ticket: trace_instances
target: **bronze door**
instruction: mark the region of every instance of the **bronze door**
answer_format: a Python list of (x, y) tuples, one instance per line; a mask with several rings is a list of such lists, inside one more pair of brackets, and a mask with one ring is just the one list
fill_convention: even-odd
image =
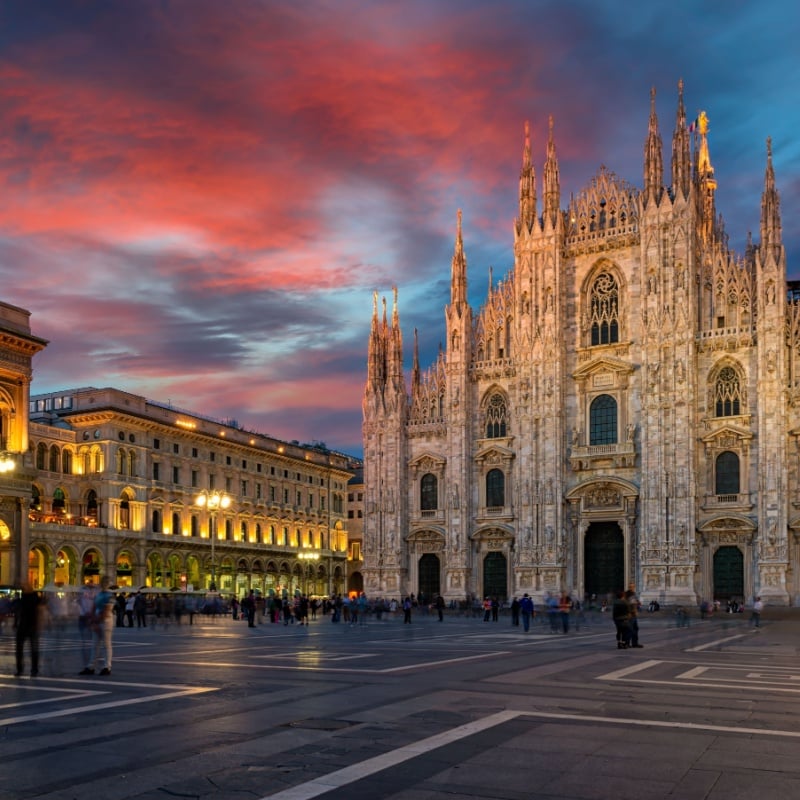
[(588, 596), (594, 595), (601, 598), (625, 589), (624, 556), (624, 537), (617, 522), (597, 522), (591, 524), (584, 539), (584, 577), (585, 591)]
[(507, 595), (507, 561), (505, 556), (500, 552), (494, 551), (487, 553), (484, 559), (483, 566), (483, 592), (484, 596), (497, 596), (503, 600)]
[(744, 567), (742, 550), (735, 546), (722, 546), (714, 553), (713, 562), (714, 600), (737, 599), (741, 602), (744, 598)]
[(418, 596), (430, 599), (436, 597), (440, 592), (440, 562), (438, 557), (434, 554), (424, 554), (419, 558), (418, 571), (419, 576), (418, 589)]

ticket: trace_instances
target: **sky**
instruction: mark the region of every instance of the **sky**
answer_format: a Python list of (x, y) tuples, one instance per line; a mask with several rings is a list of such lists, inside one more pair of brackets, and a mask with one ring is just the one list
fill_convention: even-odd
[(0, 300), (30, 310), (32, 333), (51, 342), (34, 360), (33, 393), (108, 385), (287, 440), (324, 442), (333, 449), (360, 455), (363, 392), (373, 291), (390, 300), (396, 285), (408, 368), (414, 328), (418, 328), (422, 369), (434, 361), (443, 333), (457, 215), (462, 208), (470, 301), (475, 309), (484, 302), (490, 267), (497, 281), (513, 266), (513, 234), (525, 125), (528, 120), (540, 194), (549, 114), (553, 116), (563, 205), (589, 183), (602, 165), (640, 188), (652, 86), (655, 90), (667, 176), (680, 78), (689, 117), (704, 109), (709, 117), (709, 147), (718, 182), (717, 201), (734, 249), (742, 253), (748, 230), (757, 238), (768, 135), (771, 139), (790, 278), (800, 278), (800, 5), (794, 0), (652, 0), (646, 3), (570, 0), (406, 0), (402, 2), (207, 0), (0, 0)]

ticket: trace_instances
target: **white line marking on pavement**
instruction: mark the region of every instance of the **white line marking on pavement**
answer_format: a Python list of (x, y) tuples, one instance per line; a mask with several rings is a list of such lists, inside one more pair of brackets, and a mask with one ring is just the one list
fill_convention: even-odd
[(218, 690), (214, 687), (182, 687), (141, 684), (131, 684), (116, 682), (103, 682), (103, 686), (124, 686), (145, 687), (153, 689), (171, 688), (176, 691), (119, 700), (111, 700), (106, 702), (73, 707), (35, 714), (0, 719), (0, 727), (23, 722), (36, 721), (113, 708), (117, 708), (160, 700), (164, 700), (184, 696), (190, 696)]
[(776, 730), (728, 726), (686, 722), (598, 716), (562, 713), (506, 710), (396, 749), (273, 794), (263, 796), (260, 800), (308, 800), (367, 777), (459, 740), (520, 717), (587, 723), (597, 723), (643, 727), (694, 730), (750, 736), (764, 736), (800, 739), (800, 731)]
[(474, 721), (442, 733), (387, 752), (383, 754), (349, 766), (307, 782), (265, 797), (260, 800), (307, 800), (404, 762), (438, 748), (496, 726), (520, 716), (519, 711), (503, 711)]
[(693, 679), (698, 677), (702, 675), (708, 671), (708, 667), (703, 666), (699, 666), (682, 673), (675, 676), (676, 680), (683, 679)]
[[(479, 660), (497, 656), (511, 655), (511, 651), (495, 651), (454, 658), (423, 661), (397, 667), (378, 669), (379, 668), (331, 667), (324, 663), (317, 665), (311, 665), (300, 663), (283, 665), (272, 663), (261, 664), (249, 663), (250, 668), (260, 667), (274, 671), (279, 670), (336, 673), (377, 675), (384, 674), (389, 674), (423, 668), (431, 668), (454, 663)], [(141, 659), (134, 657), (128, 657), (124, 660), (128, 663), (142, 661), (152, 664), (210, 667), (219, 668), (241, 668), (241, 662), (205, 661), (171, 660), (141, 656)]]
[(747, 634), (740, 634), (713, 641), (705, 644), (690, 648), (687, 648), (685, 652), (699, 652), (721, 644), (742, 638), (745, 638)]
[(650, 660), (635, 664), (619, 670), (596, 677), (599, 680), (618, 680), (623, 677), (626, 677), (637, 672), (644, 670), (662, 663), (661, 661)]

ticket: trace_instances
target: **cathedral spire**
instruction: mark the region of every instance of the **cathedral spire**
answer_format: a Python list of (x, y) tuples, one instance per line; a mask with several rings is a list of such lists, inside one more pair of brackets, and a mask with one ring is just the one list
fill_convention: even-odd
[(705, 111), (700, 111), (696, 124), (698, 143), (696, 147), (695, 164), (695, 174), (698, 186), (698, 198), (700, 221), (700, 235), (705, 242), (710, 240), (716, 224), (715, 199), (715, 194), (717, 183), (714, 177), (714, 169), (711, 163), (708, 144), (708, 137), (709, 121)]
[(402, 378), (403, 365), (402, 344), (402, 336), (399, 319), (398, 300), (398, 289), (395, 285), (393, 288), (393, 300), (392, 319), (390, 335), (391, 351), (390, 350), (391, 371), (392, 378), (396, 381), (398, 377)]
[(780, 259), (782, 244), (782, 229), (780, 213), (780, 201), (778, 192), (775, 185), (775, 178), (772, 159), (772, 147), (771, 138), (767, 138), (767, 164), (765, 172), (764, 190), (762, 194), (761, 209), (761, 247), (764, 258), (770, 253), (777, 263)]
[(466, 257), (464, 253), (462, 233), (462, 212), (459, 208), (457, 216), (457, 229), (454, 253), (451, 269), (451, 306), (458, 310), (466, 306), (467, 290), (466, 265)]
[(672, 145), (672, 188), (673, 196), (677, 197), (680, 191), (685, 199), (689, 193), (691, 167), (690, 154), (690, 138), (687, 126), (683, 95), (684, 84), (681, 78), (678, 83), (678, 104), (676, 116), (676, 126), (673, 134)]
[(658, 202), (662, 191), (663, 183), (663, 143), (659, 132), (655, 101), (656, 91), (653, 86), (650, 93), (650, 112), (648, 133), (644, 149), (644, 198), (647, 203), (651, 198)]
[(549, 220), (554, 227), (556, 226), (560, 208), (560, 189), (559, 172), (554, 141), (553, 126), (553, 116), (549, 115), (549, 127), (546, 159), (544, 169), (544, 208), (543, 213), (545, 224)]
[(384, 341), (378, 315), (378, 294), (376, 290), (373, 294), (373, 309), (368, 348), (368, 366), (367, 391), (382, 392), (385, 385), (385, 352)]
[(418, 335), (417, 328), (414, 328), (413, 354), (412, 373), (412, 396), (416, 397), (417, 393), (419, 389), (420, 379), (419, 354)]
[(536, 192), (535, 171), (532, 165), (531, 155), (530, 128), (529, 122), (525, 121), (525, 142), (523, 152), (522, 166), (519, 183), (519, 217), (517, 221), (517, 233), (521, 232), (523, 228), (531, 232), (536, 215)]

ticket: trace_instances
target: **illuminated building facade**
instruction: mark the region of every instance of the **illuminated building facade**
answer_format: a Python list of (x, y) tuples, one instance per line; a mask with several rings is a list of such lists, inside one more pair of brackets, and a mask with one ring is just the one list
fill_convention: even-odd
[(567, 591), (582, 599), (635, 585), (642, 599), (692, 604), (703, 599), (751, 601), (757, 593), (770, 604), (795, 605), (800, 598), (800, 287), (788, 282), (770, 141), (760, 210), (760, 241), (748, 237), (744, 254), (734, 254), (715, 204), (716, 181), (710, 155), (708, 118), (703, 114), (688, 126), (680, 84), (669, 171), (665, 171), (654, 92), (644, 150), (643, 187), (635, 188), (603, 167), (563, 210), (553, 124), (550, 120), (540, 205), (527, 126), (519, 185), (519, 211), (514, 226), (514, 267), (498, 283), (489, 278), (488, 297), (476, 313), (468, 303), (466, 259), (460, 212), (451, 269), (451, 296), (445, 311), (446, 344), (435, 363), (421, 371), (416, 337), (408, 392), (396, 294), (390, 318), (374, 304), (363, 412), (366, 501), (363, 574), (368, 594), (441, 593), (448, 598), (493, 594), (502, 596)]
[(118, 585), (207, 590), (214, 584), (220, 592), (304, 593), (320, 595), (345, 592), (348, 545), (346, 501), (350, 457), (318, 445), (291, 443), (243, 430), (233, 421), (221, 422), (111, 388), (85, 388), (31, 396), (27, 517), (28, 541), (22, 544), (26, 561), (22, 573), (35, 586), (95, 582), (105, 573)]

